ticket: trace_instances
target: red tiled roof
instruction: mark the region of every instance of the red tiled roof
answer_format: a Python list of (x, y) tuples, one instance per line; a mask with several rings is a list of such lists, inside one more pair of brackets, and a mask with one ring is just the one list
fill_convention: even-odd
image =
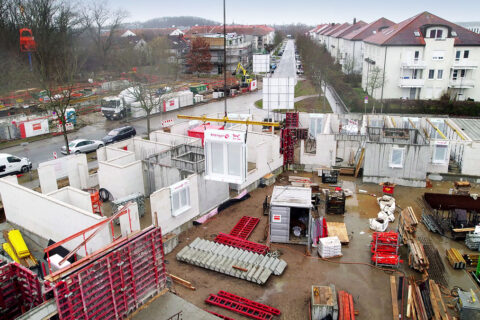
[[(271, 27), (264, 25), (227, 25), (226, 28), (227, 33), (233, 33), (249, 35), (266, 35), (271, 32), (275, 31), (275, 29)], [(219, 33), (223, 33), (223, 25), (218, 25), (216, 26), (195, 26), (190, 28), (185, 34), (200, 34)]]
[(335, 33), (339, 31), (343, 30), (350, 26), (350, 23), (344, 23), (340, 25), (338, 25), (334, 28), (324, 33), (325, 36), (330, 36)]
[(331, 35), (332, 37), (337, 38), (342, 38), (343, 36), (348, 34), (355, 30), (356, 30), (368, 24), (362, 21), (360, 21), (342, 30), (340, 30)]
[[(480, 46), (480, 35), (460, 26), (439, 17), (428, 12), (423, 12), (410, 18), (368, 37), (364, 40), (365, 42), (380, 45), (389, 45), (393, 46), (398, 45), (402, 46), (413, 45), (425, 45), (424, 34), (422, 34), (422, 27), (430, 25), (443, 25), (448, 27), (457, 33), (455, 40), (455, 45), (463, 45)], [(418, 37), (414, 35), (414, 31), (420, 31), (420, 36)]]
[(339, 24), (331, 24), (331, 25), (317, 33), (320, 35), (325, 35), (326, 33), (339, 26)]
[(374, 33), (379, 32), (380, 29), (389, 27), (395, 24), (395, 23), (383, 17), (379, 19), (356, 30), (350, 33), (343, 36), (343, 38), (347, 40), (351, 40), (355, 41), (362, 40), (368, 37)]

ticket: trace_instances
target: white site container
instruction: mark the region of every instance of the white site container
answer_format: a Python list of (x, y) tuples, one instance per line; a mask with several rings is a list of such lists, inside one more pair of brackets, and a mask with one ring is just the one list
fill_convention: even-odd
[(193, 105), (194, 101), (194, 96), (192, 91), (186, 90), (187, 91), (182, 91), (178, 92), (179, 106), (180, 108), (189, 106)]
[(174, 110), (179, 109), (179, 103), (178, 98), (174, 97), (176, 98), (171, 98), (164, 100), (163, 101), (163, 111), (165, 112)]
[(196, 94), (194, 97), (194, 102), (196, 103), (203, 102), (204, 100), (204, 96), (200, 94)]

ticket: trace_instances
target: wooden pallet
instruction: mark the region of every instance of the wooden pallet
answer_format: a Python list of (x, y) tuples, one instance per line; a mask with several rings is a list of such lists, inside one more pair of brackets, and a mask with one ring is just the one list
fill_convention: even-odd
[(466, 262), (465, 260), (458, 250), (454, 248), (446, 249), (446, 253), (447, 259), (452, 267), (455, 269), (464, 269), (466, 266)]
[(348, 245), (349, 243), (349, 239), (348, 234), (345, 223), (341, 222), (327, 222), (328, 235), (329, 237), (336, 236), (337, 236), (342, 244)]

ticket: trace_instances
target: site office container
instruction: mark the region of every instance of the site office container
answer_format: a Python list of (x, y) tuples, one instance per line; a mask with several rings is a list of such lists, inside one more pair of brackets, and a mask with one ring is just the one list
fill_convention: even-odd
[[(275, 186), (272, 195), (270, 205), (270, 241), (278, 243), (303, 244), (308, 244), (311, 232), (311, 189), (307, 188), (287, 186)], [(299, 227), (301, 231), (299, 236), (295, 235), (295, 230), (299, 230)]]
[(197, 85), (189, 87), (190, 91), (195, 94), (199, 94), (207, 91), (207, 85), (205, 84), (199, 84), (201, 85)]
[(202, 146), (204, 146), (204, 140), (205, 130), (211, 129), (224, 130), (224, 126), (216, 125), (212, 125), (209, 123), (205, 124), (202, 124), (188, 130), (188, 135), (189, 137), (200, 138), (202, 142)]
[(29, 121), (21, 122), (18, 126), (20, 133), (21, 139), (40, 135), (49, 133), (49, 124), (48, 119), (44, 118), (40, 119), (37, 119)]

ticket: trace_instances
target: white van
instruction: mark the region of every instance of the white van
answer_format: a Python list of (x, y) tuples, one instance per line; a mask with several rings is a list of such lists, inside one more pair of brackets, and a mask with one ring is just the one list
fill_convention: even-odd
[(26, 173), (32, 169), (32, 162), (27, 158), (21, 158), (8, 154), (4, 153), (0, 153), (0, 176), (21, 173)]

